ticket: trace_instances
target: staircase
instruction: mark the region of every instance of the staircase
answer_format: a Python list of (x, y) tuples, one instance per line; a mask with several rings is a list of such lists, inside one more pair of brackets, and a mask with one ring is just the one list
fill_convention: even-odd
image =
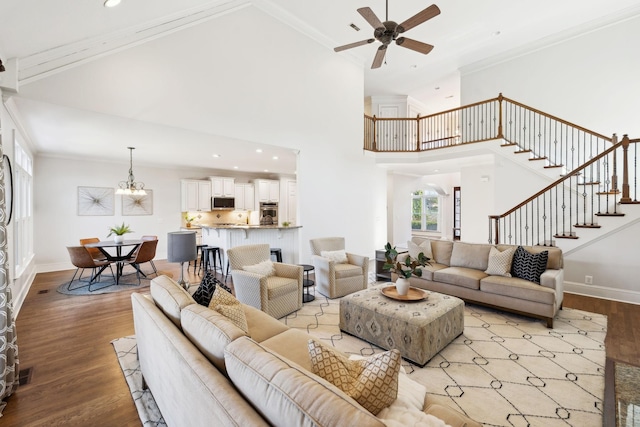
[(547, 178), (550, 184), (533, 195), (502, 214), (489, 216), (489, 243), (555, 246), (562, 240), (562, 249), (566, 253), (627, 225), (640, 221), (640, 208), (627, 207), (638, 204), (638, 147), (640, 139), (631, 139), (625, 134), (620, 142), (615, 135), (607, 137), (507, 98), (500, 95), (496, 98), (424, 117), (387, 119), (365, 116), (365, 150), (381, 153), (433, 152), (445, 149), (464, 152), (477, 143), (499, 153)]

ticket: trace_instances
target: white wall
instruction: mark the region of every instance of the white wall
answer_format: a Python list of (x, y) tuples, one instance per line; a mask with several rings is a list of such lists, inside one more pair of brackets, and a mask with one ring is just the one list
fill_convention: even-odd
[[(491, 63), (487, 61), (465, 69), (462, 75), (462, 103), (466, 104), (494, 97), (501, 92), (505, 96), (604, 135), (628, 133), (632, 138), (640, 137), (640, 122), (637, 117), (640, 106), (640, 86), (637, 82), (637, 74), (640, 64), (636, 41), (640, 39), (640, 16), (523, 55)], [(640, 289), (636, 272), (638, 229), (636, 225), (574, 251), (565, 260), (565, 284), (571, 291), (629, 301), (640, 302)], [(470, 218), (463, 208), (463, 224), (466, 230), (476, 217), (478, 230), (486, 230), (479, 216)], [(583, 285), (587, 270), (594, 278), (594, 286)], [(463, 206), (469, 202), (468, 188), (463, 179)], [(488, 197), (500, 198), (500, 194), (488, 189)], [(479, 241), (486, 241), (486, 237), (478, 235)], [(523, 185), (528, 185), (526, 179), (519, 179)], [(622, 210), (635, 208), (622, 206)], [(502, 181), (505, 176), (495, 176)], [(562, 247), (560, 238), (556, 243)]]
[[(299, 150), (297, 182), (299, 211), (301, 262), (310, 262), (309, 238), (344, 235), (349, 251), (373, 257), (375, 249), (386, 243), (386, 175), (362, 151), (363, 69), (252, 7), (238, 12), (149, 43), (117, 53), (37, 81), (28, 89), (29, 95), (50, 102), (116, 115), (128, 113), (150, 122), (156, 121), (173, 126), (198, 126), (207, 132)], [(35, 245), (39, 265), (52, 266), (68, 260), (63, 246), (76, 242), (80, 234), (104, 237), (106, 227), (121, 217), (87, 219), (75, 216), (74, 188), (80, 185), (112, 186), (127, 176), (125, 170), (87, 161), (59, 160), (41, 157), (36, 164), (36, 199), (37, 211)], [(270, 37), (257, 37), (249, 31), (235, 32), (234, 43), (219, 39), (216, 53), (220, 67), (206, 71), (200, 93), (185, 93), (179, 81), (163, 80), (161, 74), (152, 79), (129, 66), (137, 58), (144, 57), (150, 70), (155, 60), (167, 64), (167, 46), (171, 46), (172, 66), (180, 65), (188, 50), (184, 46), (204, 38), (211, 42), (211, 28), (235, 30), (239, 19), (246, 28), (258, 28)], [(179, 182), (182, 172), (138, 166), (134, 158), (135, 175), (154, 191), (154, 217), (133, 218), (129, 221), (136, 232), (162, 234), (179, 226)], [(185, 79), (200, 78), (203, 71), (184, 66)], [(115, 79), (104, 74), (115, 69), (128, 70)], [(152, 91), (151, 82), (161, 82), (164, 89)], [(142, 94), (135, 89), (142, 85), (145, 90)], [(188, 141), (177, 142), (188, 147)]]

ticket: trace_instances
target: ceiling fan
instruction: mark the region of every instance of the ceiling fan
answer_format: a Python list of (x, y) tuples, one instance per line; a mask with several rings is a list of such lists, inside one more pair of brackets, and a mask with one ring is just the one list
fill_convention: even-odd
[(372, 10), (368, 7), (356, 9), (363, 17), (374, 29), (374, 38), (369, 39), (333, 48), (337, 52), (371, 43), (377, 40), (383, 44), (378, 48), (372, 64), (372, 69), (378, 68), (382, 65), (388, 45), (393, 41), (398, 45), (426, 55), (432, 50), (435, 46), (405, 37), (399, 37), (401, 34), (430, 19), (440, 14), (440, 9), (434, 4), (428, 7), (400, 24), (393, 21), (388, 20), (388, 0), (386, 2), (386, 21), (382, 23)]

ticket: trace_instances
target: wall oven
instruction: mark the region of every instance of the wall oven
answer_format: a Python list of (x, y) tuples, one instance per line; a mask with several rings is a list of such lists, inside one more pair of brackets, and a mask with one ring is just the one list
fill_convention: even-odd
[(260, 202), (260, 225), (278, 225), (278, 203), (268, 202)]

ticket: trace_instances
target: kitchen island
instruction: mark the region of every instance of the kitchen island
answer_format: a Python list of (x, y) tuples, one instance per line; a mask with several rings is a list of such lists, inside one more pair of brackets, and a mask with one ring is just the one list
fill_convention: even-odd
[(223, 261), (223, 265), (225, 265), (226, 252), (229, 248), (246, 245), (267, 243), (272, 248), (280, 248), (282, 251), (283, 262), (290, 264), (299, 264), (299, 251), (298, 230), (302, 226), (287, 226), (241, 225), (213, 224), (207, 225), (201, 224), (202, 232), (202, 243), (207, 245), (220, 247), (222, 251)]

